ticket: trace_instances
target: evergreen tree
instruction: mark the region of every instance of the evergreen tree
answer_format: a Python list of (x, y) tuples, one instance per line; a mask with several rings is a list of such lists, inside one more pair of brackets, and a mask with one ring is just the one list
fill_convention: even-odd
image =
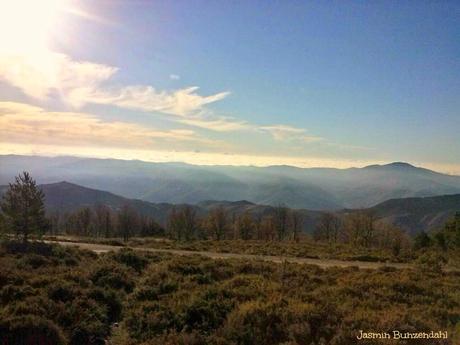
[(15, 233), (17, 237), (21, 237), (25, 243), (31, 234), (42, 235), (46, 230), (48, 226), (48, 222), (45, 217), (44, 194), (38, 187), (28, 172), (24, 172), (15, 178), (15, 182), (9, 184), (9, 188), (4, 196), (1, 204), (1, 208), (5, 222), (6, 231)]

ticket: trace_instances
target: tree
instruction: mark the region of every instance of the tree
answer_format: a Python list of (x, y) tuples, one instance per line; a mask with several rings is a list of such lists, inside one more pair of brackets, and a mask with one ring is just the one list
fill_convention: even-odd
[(301, 212), (295, 210), (291, 212), (290, 217), (290, 226), (292, 234), (292, 237), (295, 242), (299, 242), (299, 236), (302, 230), (302, 227), (304, 222), (304, 218)]
[(113, 232), (113, 228), (112, 213), (108, 206), (101, 204), (96, 205), (94, 215), (95, 213), (96, 231), (96, 236), (103, 236), (107, 238), (111, 236)]
[(91, 236), (92, 234), (93, 218), (93, 214), (92, 210), (88, 207), (85, 207), (79, 210), (78, 210), (76, 214), (75, 213), (75, 218), (77, 229), (76, 229), (79, 235), (82, 236)]
[(183, 234), (183, 229), (182, 220), (176, 206), (173, 206), (168, 216), (167, 227), (168, 236), (172, 239), (181, 240), (182, 240)]
[(23, 241), (27, 242), (29, 235), (34, 234), (41, 235), (47, 230), (49, 223), (45, 217), (44, 194), (32, 178), (28, 172), (24, 172), (16, 177), (13, 184), (10, 183), (7, 191), (3, 198), (1, 206), (7, 230), (15, 233), (17, 237), (22, 237)]
[(238, 233), (241, 239), (246, 240), (248, 240), (252, 238), (254, 230), (254, 223), (252, 218), (249, 212), (246, 211), (237, 218), (236, 224)]
[(273, 215), (263, 216), (259, 224), (260, 228), (259, 233), (262, 239), (266, 240), (267, 241), (271, 241), (275, 239), (276, 231), (275, 223)]
[(349, 214), (346, 218), (346, 232), (347, 240), (353, 244), (357, 246), (369, 247), (372, 246), (375, 235), (375, 229), (376, 217), (372, 212), (358, 211)]
[(419, 249), (426, 248), (432, 245), (432, 241), (428, 234), (423, 231), (421, 232), (415, 236), (414, 241), (414, 249), (418, 250)]
[(446, 246), (456, 247), (460, 247), (460, 212), (457, 212), (453, 217), (446, 222), (441, 232), (444, 236), (446, 242)]
[(280, 205), (275, 208), (274, 213), (273, 219), (275, 228), (278, 238), (279, 241), (283, 240), (286, 236), (287, 234), (289, 217), (289, 212), (288, 208), (282, 205)]
[(131, 236), (135, 234), (138, 227), (139, 219), (138, 215), (134, 209), (128, 205), (124, 205), (121, 209), (118, 214), (118, 226), (119, 232), (125, 242), (128, 241)]
[(140, 226), (140, 233), (139, 235), (144, 237), (149, 236), (159, 236), (163, 237), (165, 234), (164, 230), (161, 225), (158, 224), (153, 218), (145, 216), (141, 216), (139, 219), (140, 223), (139, 228)]
[(377, 247), (383, 249), (390, 250), (393, 256), (397, 257), (403, 252), (408, 252), (410, 245), (410, 237), (401, 229), (396, 226), (386, 222), (378, 222), (376, 228), (375, 245), (376, 243)]
[(340, 229), (341, 225), (340, 219), (335, 215), (331, 213), (323, 213), (320, 217), (316, 226), (314, 234), (314, 238), (317, 240), (324, 241), (330, 243), (335, 243), (337, 242)]
[(61, 223), (62, 218), (60, 213), (57, 209), (50, 214), (48, 214), (49, 225), (50, 225), (49, 229), (48, 229), (50, 234), (52, 235), (56, 235), (59, 234)]
[(205, 225), (208, 231), (214, 239), (219, 240), (224, 239), (228, 231), (229, 226), (228, 225), (227, 215), (225, 209), (222, 207), (218, 207), (211, 210), (206, 220)]
[(197, 237), (199, 228), (198, 223), (198, 219), (196, 215), (196, 210), (190, 206), (187, 205), (178, 210), (174, 206), (169, 214), (167, 227), (170, 238), (171, 237), (178, 240), (184, 240), (188, 241), (192, 239)]
[(198, 224), (198, 220), (195, 209), (188, 205), (187, 205), (182, 208), (182, 209), (180, 213), (182, 220), (183, 227), (185, 240), (189, 241), (197, 237), (199, 229)]

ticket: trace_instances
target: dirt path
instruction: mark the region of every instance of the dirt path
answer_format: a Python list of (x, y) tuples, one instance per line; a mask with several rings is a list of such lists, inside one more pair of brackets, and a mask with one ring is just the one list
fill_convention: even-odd
[(123, 248), (129, 248), (138, 251), (142, 251), (162, 253), (169, 253), (177, 255), (199, 255), (215, 259), (229, 259), (231, 258), (253, 260), (262, 260), (277, 263), (290, 262), (292, 263), (316, 265), (323, 268), (332, 267), (349, 267), (354, 266), (363, 269), (377, 269), (381, 267), (392, 267), (400, 269), (409, 268), (413, 266), (409, 264), (399, 263), (363, 262), (364, 261), (346, 261), (326, 259), (318, 259), (278, 256), (257, 255), (229, 253), (221, 253), (205, 251), (197, 251), (166, 249), (161, 249), (137, 247), (126, 247), (97, 244), (63, 241), (44, 241), (50, 243), (57, 243), (64, 246), (75, 246), (84, 249), (90, 250), (97, 253), (101, 253), (119, 250)]

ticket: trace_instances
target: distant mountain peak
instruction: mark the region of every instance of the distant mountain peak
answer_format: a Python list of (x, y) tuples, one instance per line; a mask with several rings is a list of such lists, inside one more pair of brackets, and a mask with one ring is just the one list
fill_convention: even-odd
[(59, 182), (46, 184), (42, 184), (41, 187), (47, 187), (51, 188), (62, 187), (66, 188), (83, 189), (90, 189), (88, 188), (83, 186), (70, 182), (64, 180)]
[(410, 168), (416, 168), (415, 166), (410, 164), (406, 162), (395, 162), (387, 164), (387, 166), (392, 167)]
[(392, 163), (381, 165), (376, 164), (374, 165), (370, 165), (363, 168), (365, 169), (372, 169), (383, 168), (402, 169), (419, 169), (419, 168), (406, 162), (393, 162)]

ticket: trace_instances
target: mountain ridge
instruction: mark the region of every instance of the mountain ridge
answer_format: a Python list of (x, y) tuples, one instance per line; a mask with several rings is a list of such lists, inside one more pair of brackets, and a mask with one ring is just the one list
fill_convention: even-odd
[(405, 162), (395, 162), (383, 165), (373, 165), (362, 168), (337, 169), (333, 168), (304, 168), (282, 165), (275, 165), (267, 167), (241, 166), (215, 166), (193, 165), (185, 163), (156, 163), (133, 160), (101, 159), (78, 157), (52, 157), (5, 155), (0, 157), (0, 185), (9, 182), (19, 173), (27, 169), (39, 183), (52, 183), (63, 180), (100, 190), (105, 190), (124, 197), (159, 203), (183, 203), (196, 204), (202, 201), (219, 199), (231, 201), (246, 200), (258, 204), (278, 205), (285, 204), (290, 207), (317, 210), (339, 210), (343, 208), (366, 208), (374, 206), (386, 200), (394, 198), (430, 196), (460, 193), (460, 176), (448, 175), (417, 167)]
[[(421, 231), (431, 231), (439, 228), (451, 217), (457, 212), (460, 212), (460, 193), (440, 196), (415, 198), (393, 199), (385, 201), (373, 207), (365, 209), (348, 209), (337, 211), (337, 215), (354, 212), (371, 212), (379, 220), (399, 227), (408, 233), (413, 235)], [(140, 200), (130, 199), (108, 192), (85, 187), (77, 184), (62, 181), (58, 183), (39, 185), (45, 194), (45, 206), (48, 213), (59, 212), (63, 213), (75, 211), (84, 207), (94, 207), (101, 204), (105, 205), (115, 211), (126, 205), (130, 206), (137, 210), (140, 214), (153, 217), (161, 226), (166, 226), (168, 214), (174, 206), (183, 206), (166, 203), (152, 203)], [(237, 215), (245, 212), (249, 212), (258, 216), (269, 215), (273, 210), (273, 206), (257, 204), (244, 200), (235, 201), (217, 200), (206, 200), (192, 206), (199, 216), (204, 216), (215, 207), (223, 207), (228, 213)], [(303, 209), (298, 210), (305, 220), (303, 231), (310, 233), (314, 230), (317, 221), (324, 211), (319, 211)], [(0, 186), (0, 196), (5, 192), (8, 186)]]

